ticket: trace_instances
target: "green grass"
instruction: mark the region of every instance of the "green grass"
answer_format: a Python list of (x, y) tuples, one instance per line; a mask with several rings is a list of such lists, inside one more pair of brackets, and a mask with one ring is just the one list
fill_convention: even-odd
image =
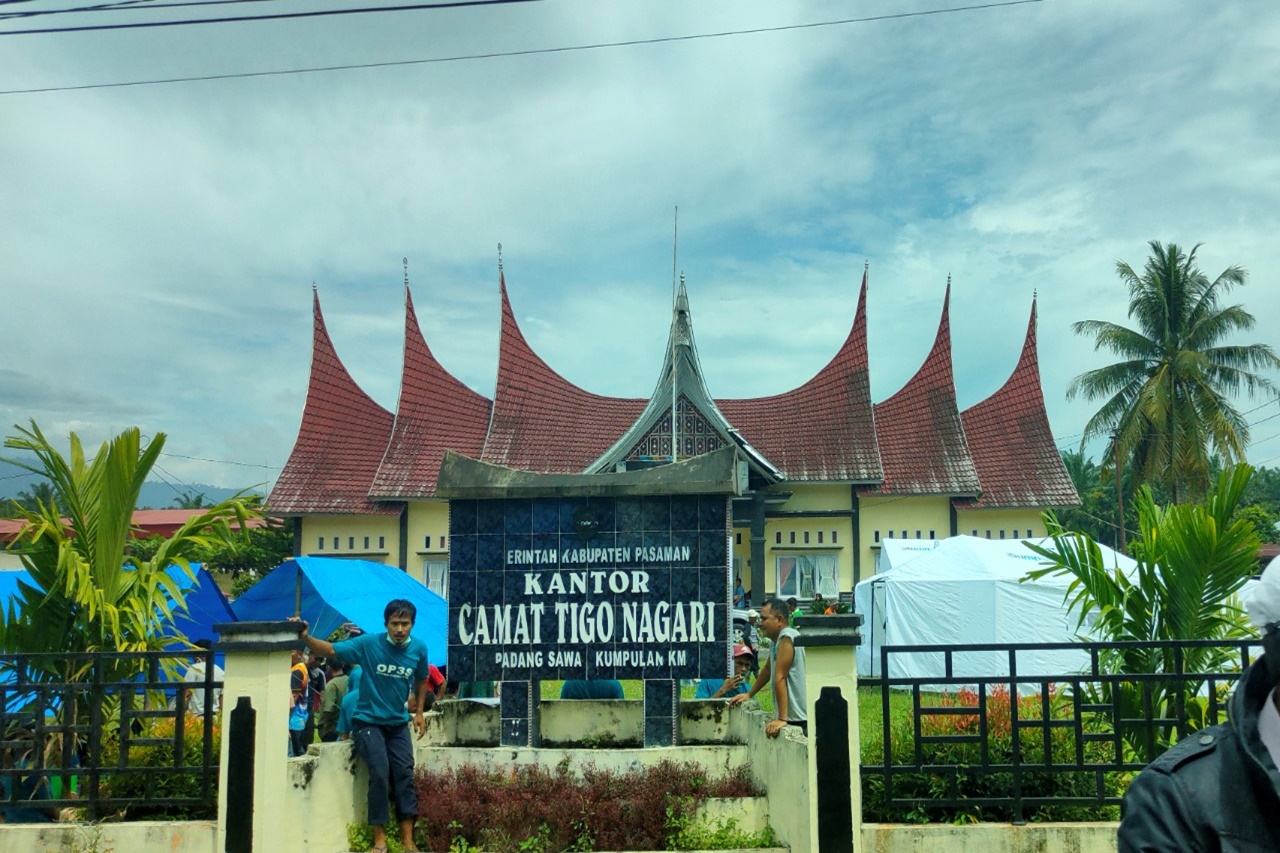
[[(876, 688), (858, 688), (860, 740), (864, 746), (869, 743), (880, 744), (883, 738), (883, 717), (881, 691)], [(911, 692), (898, 690), (890, 693), (890, 714), (892, 718), (908, 717), (912, 710)], [(643, 699), (643, 682), (639, 680), (622, 680), (624, 698), (631, 700)], [(546, 699), (558, 699), (563, 681), (541, 681), (541, 698)], [(766, 715), (772, 715), (774, 711), (772, 691), (767, 688), (758, 693), (755, 698)], [(693, 685), (681, 688), (682, 699), (692, 699), (695, 689)]]

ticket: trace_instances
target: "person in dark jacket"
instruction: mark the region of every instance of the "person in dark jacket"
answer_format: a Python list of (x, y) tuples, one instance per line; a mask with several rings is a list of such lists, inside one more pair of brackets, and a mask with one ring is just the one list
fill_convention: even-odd
[(1220, 851), (1224, 853), (1260, 853), (1280, 849), (1280, 703), (1280, 559), (1274, 559), (1247, 603), (1252, 622), (1263, 627), (1264, 654), (1245, 670), (1229, 703), (1228, 722), (1201, 730), (1183, 739), (1140, 773), (1126, 793), (1118, 838), (1118, 853), (1171, 853), (1175, 851)]

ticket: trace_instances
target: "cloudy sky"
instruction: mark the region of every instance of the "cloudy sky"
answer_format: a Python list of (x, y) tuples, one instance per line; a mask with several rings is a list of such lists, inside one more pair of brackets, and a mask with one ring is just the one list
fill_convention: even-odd
[[(1191, 0), (1057, 0), (856, 22), (961, 6), (945, 0), (546, 0), (538, 2), (243, 23), (0, 36), (0, 284), (6, 329), (0, 373), (0, 424), (38, 422), (48, 433), (99, 441), (128, 425), (169, 435), (161, 470), (175, 482), (245, 487), (274, 479), (288, 455), (300, 420), (309, 369), (313, 282), (339, 353), (358, 382), (389, 410), (397, 400), (403, 330), (403, 257), (428, 343), (449, 371), (491, 398), (498, 331), (497, 246), (500, 242), (513, 310), (535, 349), (567, 378), (598, 394), (647, 397), (656, 379), (670, 318), (673, 212), (679, 206), (679, 267), (687, 277), (700, 353), (713, 394), (729, 397), (775, 394), (804, 382), (832, 356), (849, 330), (864, 262), (870, 265), (869, 326), (873, 400), (888, 398), (914, 373), (933, 340), (948, 275), (952, 277), (953, 358), (961, 407), (980, 401), (1008, 378), (1037, 292), (1041, 370), (1050, 418), (1061, 447), (1074, 447), (1093, 406), (1064, 398), (1071, 377), (1110, 360), (1069, 327), (1089, 317), (1126, 323), (1127, 294), (1113, 273), (1118, 258), (1140, 267), (1151, 239), (1197, 244), (1205, 272), (1244, 265), (1250, 284), (1232, 294), (1259, 319), (1250, 341), (1277, 342), (1280, 325), (1280, 4)], [(187, 9), (5, 18), (0, 31), (401, 4), (264, 0)], [(1280, 466), (1280, 405), (1241, 398), (1254, 432), (1251, 462)], [(339, 71), (32, 93), (24, 90), (482, 56)], [(35, 0), (0, 5), (8, 15), (84, 4)], [(549, 49), (656, 40), (587, 50)]]

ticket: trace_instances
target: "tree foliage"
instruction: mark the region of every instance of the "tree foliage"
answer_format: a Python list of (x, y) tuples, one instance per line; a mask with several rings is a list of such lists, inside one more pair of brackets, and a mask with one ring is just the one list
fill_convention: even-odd
[(1117, 262), (1116, 273), (1129, 289), (1129, 317), (1137, 321), (1134, 329), (1101, 320), (1075, 322), (1073, 329), (1079, 334), (1093, 336), (1096, 348), (1121, 356), (1119, 362), (1078, 375), (1068, 387), (1068, 396), (1105, 401), (1088, 423), (1081, 442), (1113, 433), (1121, 455), (1144, 482), (1162, 483), (1175, 501), (1204, 494), (1210, 482), (1210, 457), (1217, 456), (1225, 465), (1244, 460), (1249, 436), (1248, 423), (1228, 398), (1238, 393), (1275, 395), (1278, 386), (1257, 371), (1280, 369), (1280, 360), (1268, 344), (1229, 345), (1223, 342), (1233, 334), (1252, 329), (1256, 320), (1240, 305), (1222, 305), (1231, 288), (1245, 284), (1246, 272), (1232, 265), (1211, 281), (1196, 265), (1197, 246), (1186, 252), (1176, 244), (1150, 241), (1151, 254), (1140, 274), (1124, 262)]
[[(138, 428), (128, 429), (102, 445), (94, 458), (87, 458), (78, 435), (71, 433), (69, 459), (53, 447), (33, 421), (28, 429), (19, 428), (4, 446), (34, 453), (38, 462), (9, 461), (48, 478), (57, 500), (20, 513), (26, 524), (8, 550), (18, 554), (33, 583), (23, 583), (0, 623), (0, 653), (112, 651), (130, 652), (160, 649), (178, 637), (170, 622), (175, 610), (185, 609), (184, 593), (165, 569), (174, 565), (191, 575), (189, 560), (201, 549), (233, 540), (232, 520), (243, 528), (260, 510), (241, 497), (232, 498), (193, 516), (169, 538), (160, 542), (147, 560), (128, 555), (132, 516), (140, 489), (165, 444), (163, 433), (144, 446)], [(84, 676), (85, 660), (66, 657), (48, 662), (43, 671), (30, 673), (36, 679), (76, 681)], [(129, 673), (107, 673), (108, 678)]]
[(181, 509), (199, 509), (209, 507), (206, 494), (202, 492), (196, 493), (189, 491), (184, 491), (178, 497), (173, 500), (174, 507)]
[[(1078, 619), (1077, 627), (1111, 642), (1242, 638), (1252, 635), (1236, 596), (1255, 571), (1259, 537), (1252, 522), (1233, 518), (1252, 475), (1252, 467), (1240, 464), (1224, 472), (1201, 504), (1158, 505), (1150, 489), (1141, 487), (1135, 499), (1139, 534), (1133, 549), (1137, 565), (1131, 573), (1107, 566), (1096, 542), (1084, 535), (1065, 529), (1051, 510), (1044, 517), (1054, 547), (1028, 546), (1048, 562), (1048, 567), (1029, 573), (1029, 580), (1064, 573), (1071, 578), (1065, 602)], [(1176, 721), (1163, 734), (1158, 747), (1168, 746), (1176, 729), (1196, 729), (1200, 682), (1174, 677), (1176, 673), (1218, 672), (1228, 661), (1219, 648), (1187, 647), (1175, 652), (1171, 645), (1123, 648), (1104, 657), (1101, 664), (1111, 673), (1152, 673), (1169, 675), (1168, 679), (1149, 682), (1155, 716)], [(1116, 692), (1103, 688), (1101, 702), (1118, 706), (1115, 723), (1123, 729), (1123, 721), (1145, 719), (1143, 684), (1125, 683)]]

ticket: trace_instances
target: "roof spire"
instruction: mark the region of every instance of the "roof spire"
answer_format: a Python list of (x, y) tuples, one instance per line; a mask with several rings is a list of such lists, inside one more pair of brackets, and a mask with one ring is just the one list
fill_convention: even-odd
[(498, 242), (497, 246), (498, 256), (498, 269), (501, 276), (503, 272), (502, 245), (502, 244)]
[(407, 256), (402, 259), (404, 270), (404, 285), (407, 291), (409, 287), (408, 260)]

